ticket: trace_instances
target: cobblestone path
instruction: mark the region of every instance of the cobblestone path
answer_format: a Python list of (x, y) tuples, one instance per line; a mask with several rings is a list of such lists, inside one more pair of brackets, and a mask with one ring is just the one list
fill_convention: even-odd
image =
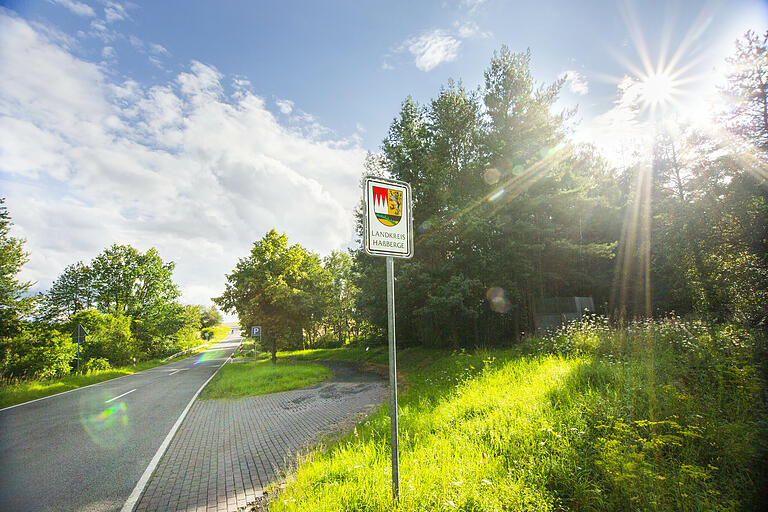
[(136, 512), (153, 511), (181, 511), (210, 512), (235, 511), (261, 496), (263, 488), (279, 479), (284, 470), (290, 468), (296, 454), (302, 449), (310, 446), (322, 436), (354, 423), (387, 399), (387, 386), (380, 376), (372, 372), (361, 371), (354, 363), (323, 362), (334, 372), (330, 381), (309, 388), (235, 400), (196, 400), (149, 482), (135, 509)]

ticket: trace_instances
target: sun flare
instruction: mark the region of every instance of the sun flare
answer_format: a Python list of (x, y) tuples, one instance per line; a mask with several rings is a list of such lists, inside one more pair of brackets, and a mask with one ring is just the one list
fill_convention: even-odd
[(674, 101), (674, 96), (677, 91), (674, 79), (667, 73), (662, 72), (648, 75), (642, 78), (640, 96), (643, 102), (648, 106), (652, 108), (658, 107), (662, 108), (670, 104)]

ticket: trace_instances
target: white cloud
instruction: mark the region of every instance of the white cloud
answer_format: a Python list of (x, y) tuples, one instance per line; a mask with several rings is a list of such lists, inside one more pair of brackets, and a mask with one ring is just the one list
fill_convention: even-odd
[(116, 53), (115, 49), (111, 46), (105, 46), (102, 50), (102, 57), (106, 59), (112, 59), (116, 58)]
[(458, 37), (463, 39), (476, 38), (486, 39), (492, 35), (490, 32), (482, 31), (477, 23), (470, 21), (460, 22), (458, 21), (454, 23)]
[(163, 46), (159, 44), (153, 43), (149, 43), (148, 47), (150, 52), (156, 55), (159, 55), (168, 56), (169, 54), (168, 50)]
[(381, 70), (390, 70), (394, 69), (392, 61), (397, 55), (406, 52), (411, 54), (418, 69), (428, 72), (443, 63), (452, 61), (456, 59), (463, 40), (468, 39), (484, 39), (492, 36), (490, 32), (482, 31), (474, 21), (454, 21), (452, 30), (435, 29), (407, 39), (382, 58)]
[(353, 237), (353, 210), (359, 199), (359, 180), (366, 153), (350, 139), (329, 138), (329, 130), (305, 112), (292, 117), (291, 126), (282, 125), (266, 107), (265, 100), (242, 87), (229, 96), (221, 84), (227, 78), (211, 66), (195, 61), (173, 80), (147, 89), (132, 80), (113, 82), (111, 69), (77, 59), (24, 21), (0, 12), (0, 145), (0, 182), (19, 235), (26, 237), (31, 257), (21, 277), (39, 281), (38, 289), (46, 289), (68, 263), (90, 259), (111, 243), (129, 243), (142, 251), (155, 246), (164, 259), (176, 261), (175, 278), (182, 288), (184, 301), (202, 303), (222, 292), (225, 276), (248, 251), (251, 244), (272, 227), (287, 233), (291, 240), (321, 253), (345, 247)]
[(476, 10), (485, 3), (486, 0), (462, 0), (461, 3), (463, 7), (467, 8), (470, 12), (474, 12)]
[(279, 99), (275, 101), (275, 102), (279, 109), (283, 114), (290, 114), (294, 107), (294, 102), (289, 100), (283, 100)]
[(95, 13), (93, 9), (88, 5), (84, 3), (73, 0), (49, 0), (54, 3), (58, 4), (66, 8), (75, 14), (81, 16), (90, 17), (94, 17)]
[(133, 35), (129, 35), (128, 39), (130, 44), (136, 49), (142, 51), (144, 50), (144, 42), (139, 38)]
[(157, 57), (151, 54), (148, 58), (151, 64), (159, 69), (164, 70), (166, 69), (163, 65), (162, 61)]
[(453, 61), (457, 56), (461, 41), (450, 35), (445, 31), (440, 29), (436, 29), (417, 37), (412, 38), (404, 42), (404, 46), (413, 56), (416, 67), (423, 71), (429, 71), (443, 63)]
[(588, 82), (578, 71), (572, 70), (567, 70), (560, 74), (558, 78), (563, 79), (564, 77), (569, 88), (574, 93), (580, 95), (586, 95), (589, 91)]
[(112, 23), (112, 22), (126, 19), (128, 15), (124, 6), (116, 2), (112, 1), (107, 1), (104, 9), (105, 19), (107, 23)]

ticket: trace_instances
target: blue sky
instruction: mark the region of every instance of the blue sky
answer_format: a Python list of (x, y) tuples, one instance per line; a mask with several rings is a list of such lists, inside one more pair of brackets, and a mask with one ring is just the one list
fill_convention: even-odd
[(163, 257), (177, 261), (177, 276), (187, 301), (204, 303), (223, 288), (224, 275), (271, 226), (321, 254), (351, 245), (353, 208), (360, 195), (358, 181), (366, 151), (376, 152), (402, 100), (408, 95), (427, 103), (451, 77), (471, 89), (478, 87), (493, 52), (506, 43), (513, 52), (531, 48), (534, 78), (541, 83), (567, 77), (558, 108), (578, 107), (572, 138), (596, 144), (616, 166), (643, 130), (642, 120), (629, 118), (628, 102), (643, 100), (644, 55), (654, 70), (661, 56), (668, 64), (679, 50), (676, 63), (666, 74), (681, 72), (670, 92), (670, 115), (705, 124), (702, 114), (713, 110), (714, 92), (735, 39), (749, 29), (764, 32), (768, 27), (767, 2), (750, 0), (702, 2), (559, 1), (507, 2), (490, 0), (344, 2), (36, 0), (8, 1), (0, 9), (0, 191), (32, 256), (23, 274), (44, 290), (67, 264), (91, 258), (111, 242), (158, 248)]

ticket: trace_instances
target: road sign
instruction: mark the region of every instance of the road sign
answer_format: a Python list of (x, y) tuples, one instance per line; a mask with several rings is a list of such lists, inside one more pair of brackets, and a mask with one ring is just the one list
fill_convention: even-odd
[(364, 250), (369, 256), (386, 256), (389, 366), (392, 484), (393, 500), (399, 500), (399, 461), (397, 395), (395, 307), (394, 284), (394, 258), (412, 258), (414, 244), (412, 224), (412, 193), (410, 185), (404, 182), (371, 177), (366, 177), (364, 184)]
[(79, 323), (72, 335), (73, 342), (77, 343), (77, 362), (76, 373), (79, 373), (80, 363), (80, 343), (85, 341), (86, 337), (88, 334), (84, 327)]
[(380, 178), (366, 177), (364, 187), (364, 248), (366, 253), (370, 255), (403, 258), (411, 258), (413, 254), (412, 201), (411, 187), (408, 183)]
[[(252, 326), (251, 331), (251, 336), (254, 338), (257, 336), (259, 337), (259, 344), (261, 341), (261, 327), (259, 326)], [(255, 338), (254, 341), (254, 364), (256, 367), (257, 363), (257, 356), (256, 343)]]

